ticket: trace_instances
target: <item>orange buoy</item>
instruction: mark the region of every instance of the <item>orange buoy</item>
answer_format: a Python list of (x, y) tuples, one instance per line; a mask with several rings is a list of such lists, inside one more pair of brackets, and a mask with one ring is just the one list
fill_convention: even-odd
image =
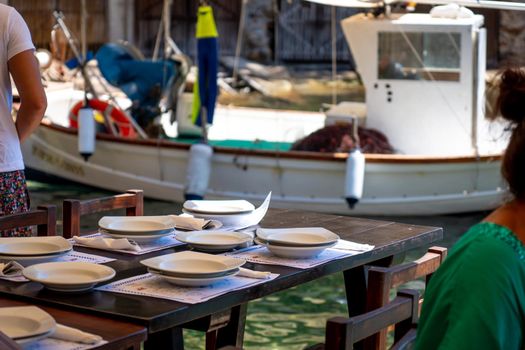
[[(95, 111), (97, 111), (103, 114), (109, 109), (111, 111), (110, 116), (111, 120), (116, 127), (117, 128), (118, 136), (129, 138), (137, 138), (138, 134), (137, 133), (124, 111), (104, 101), (96, 99), (89, 99), (89, 106)], [(70, 123), (70, 127), (74, 128), (78, 128), (78, 117), (80, 109), (84, 106), (85, 102), (83, 101), (78, 101), (73, 107), (70, 112), (69, 117)]]

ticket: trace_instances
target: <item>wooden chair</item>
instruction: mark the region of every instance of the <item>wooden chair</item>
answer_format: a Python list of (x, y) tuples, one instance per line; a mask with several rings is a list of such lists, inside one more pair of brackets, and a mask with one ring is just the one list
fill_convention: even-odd
[(391, 325), (395, 325), (395, 340), (391, 350), (395, 349), (400, 350), (405, 348), (415, 340), (415, 325), (417, 324), (419, 312), (419, 293), (414, 290), (402, 290), (397, 293), (397, 297), (391, 302), (382, 307), (357, 316), (349, 318), (345, 317), (335, 317), (328, 320), (326, 325), (325, 344), (318, 344), (308, 348), (308, 350), (349, 350), (354, 348), (354, 344), (366, 338)]
[[(422, 277), (426, 277), (427, 284), (431, 277), (446, 257), (448, 249), (440, 247), (431, 247), (424, 256), (417, 260), (407, 263), (390, 267), (381, 267), (371, 266), (368, 271), (368, 281), (366, 311), (368, 312), (382, 307), (388, 304), (391, 289)], [(387, 332), (386, 329), (364, 340), (364, 348), (377, 350), (386, 348), (386, 336)]]
[(0, 231), (9, 230), (21, 227), (33, 226), (37, 225), (37, 236), (52, 236), (56, 235), (56, 206), (52, 205), (42, 205), (37, 207), (37, 210), (33, 210), (26, 212), (0, 216)]
[(126, 216), (143, 216), (143, 190), (128, 190), (126, 193), (107, 197), (84, 200), (67, 199), (63, 201), (63, 234), (64, 238), (70, 238), (76, 235), (80, 235), (80, 217), (86, 215), (106, 211), (118, 209), (126, 209)]

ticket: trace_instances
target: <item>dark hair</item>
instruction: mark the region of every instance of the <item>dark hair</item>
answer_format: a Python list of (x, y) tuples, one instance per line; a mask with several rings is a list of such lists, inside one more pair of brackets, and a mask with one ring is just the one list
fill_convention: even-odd
[(509, 121), (513, 124), (512, 133), (510, 140), (504, 155), (502, 166), (502, 175), (508, 183), (511, 192), (517, 199), (525, 199), (525, 71), (521, 69), (514, 68), (507, 69), (501, 73), (499, 96), (497, 100), (497, 107), (503, 118)]

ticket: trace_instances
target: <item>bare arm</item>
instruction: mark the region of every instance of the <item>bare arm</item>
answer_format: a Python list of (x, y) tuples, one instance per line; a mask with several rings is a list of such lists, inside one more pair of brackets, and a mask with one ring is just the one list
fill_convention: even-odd
[(18, 90), (21, 102), (16, 121), (16, 127), (19, 139), (21, 143), (37, 128), (44, 114), (47, 107), (47, 99), (41, 81), (40, 73), (37, 61), (32, 50), (27, 50), (13, 56), (8, 62), (8, 69), (12, 76)]

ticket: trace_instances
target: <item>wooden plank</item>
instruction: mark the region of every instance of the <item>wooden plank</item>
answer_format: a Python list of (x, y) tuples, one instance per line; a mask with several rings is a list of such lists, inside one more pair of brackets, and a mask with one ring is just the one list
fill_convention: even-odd
[[(36, 47), (49, 48), (50, 38), (50, 33), (55, 21), (52, 14), (55, 9), (60, 9), (64, 14), (66, 23), (72, 32), (78, 39), (80, 32), (80, 7), (77, 1), (63, 0), (58, 0), (55, 7), (55, 0), (9, 0), (9, 5), (15, 7), (21, 14), (27, 23), (32, 35), (32, 39)], [(87, 38), (89, 49), (94, 49), (107, 41), (106, 0), (91, 0), (86, 2), (89, 15), (87, 19), (89, 29), (87, 33)]]
[[(296, 3), (289, 4), (287, 0), (281, 0), (280, 5), (281, 10), (276, 21), (278, 23), (280, 35), (275, 46), (278, 51), (276, 55), (285, 61), (292, 62), (331, 62), (331, 7), (309, 3)], [(339, 23), (341, 19), (346, 18), (356, 13), (354, 9), (338, 8), (336, 13), (337, 23), (337, 60), (343, 62), (353, 61)]]
[[(172, 7), (172, 21), (171, 34), (174, 41), (185, 54), (195, 59), (196, 55), (195, 26), (196, 28), (198, 0), (190, 1), (174, 1)], [(231, 38), (236, 38), (240, 12), (240, 0), (230, 1), (217, 1), (209, 1), (214, 10), (214, 16), (219, 35), (219, 45), (221, 55), (233, 55), (235, 52), (235, 46), (236, 42)], [(136, 25), (135, 31), (140, 39), (138, 44), (142, 51), (151, 54), (153, 49), (156, 35), (159, 27), (162, 10), (162, 0), (136, 0)]]

